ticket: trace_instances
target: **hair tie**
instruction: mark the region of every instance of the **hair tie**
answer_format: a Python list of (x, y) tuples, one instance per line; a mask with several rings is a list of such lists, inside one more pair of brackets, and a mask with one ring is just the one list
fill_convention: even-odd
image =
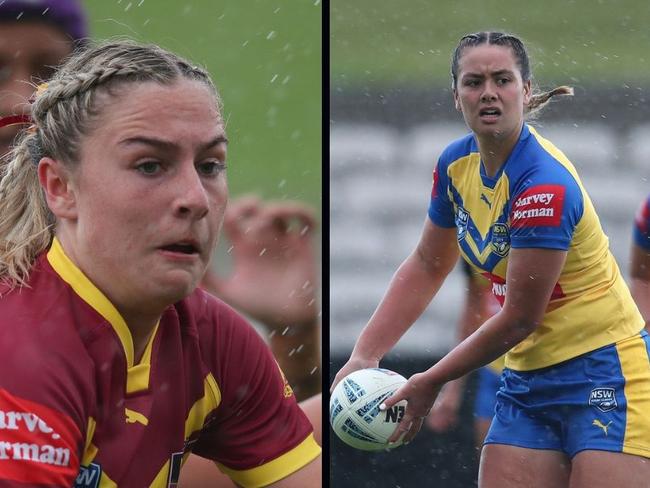
[(2, 117), (0, 117), (0, 128), (15, 125), (19, 125), (32, 124), (33, 120), (30, 116), (31, 115), (24, 114), (20, 115), (13, 115)]

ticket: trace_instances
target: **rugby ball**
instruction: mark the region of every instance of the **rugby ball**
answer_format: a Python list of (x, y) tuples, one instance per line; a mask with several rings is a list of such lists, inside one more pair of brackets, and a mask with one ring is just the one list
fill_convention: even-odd
[(401, 438), (393, 444), (388, 445), (388, 440), (402, 419), (405, 411), (406, 401), (401, 401), (389, 409), (382, 411), (378, 407), (408, 380), (394, 371), (381, 368), (369, 368), (353, 372), (340, 381), (332, 392), (329, 405), (329, 416), (332, 429), (341, 440), (353, 448), (369, 451), (391, 449), (399, 446), (402, 442)]

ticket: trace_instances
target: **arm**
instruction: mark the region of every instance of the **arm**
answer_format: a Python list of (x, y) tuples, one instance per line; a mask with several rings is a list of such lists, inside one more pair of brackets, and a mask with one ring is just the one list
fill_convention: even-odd
[(646, 321), (646, 329), (650, 331), (650, 252), (635, 243), (632, 247), (630, 268), (631, 290), (632, 295), (643, 317)]
[(370, 320), (361, 333), (356, 343), (350, 359), (335, 377), (332, 388), (344, 377), (351, 372), (362, 368), (375, 366), (423, 312), (457, 261), (458, 253), (455, 228), (446, 228), (435, 225), (427, 218), (419, 243), (416, 248), (400, 266), (390, 282), (388, 289)]
[(427, 371), (412, 376), (409, 381), (385, 402), (385, 408), (389, 408), (400, 400), (407, 399), (408, 405), (400, 426), (390, 439), (394, 441), (405, 433), (405, 440), (410, 441), (419, 430), (422, 424), (422, 419), (428, 412), (441, 385), (448, 381), (458, 378), (498, 358), (527, 337), (535, 330), (542, 320), (554, 287), (558, 280), (566, 258), (566, 251), (533, 248), (521, 249), (514, 248), (510, 250), (506, 279), (507, 287), (505, 302), (502, 310), (489, 319), (475, 332)]

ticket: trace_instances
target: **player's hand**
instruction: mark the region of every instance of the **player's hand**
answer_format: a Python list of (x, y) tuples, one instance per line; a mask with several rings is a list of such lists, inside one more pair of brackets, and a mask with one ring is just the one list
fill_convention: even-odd
[(458, 422), (460, 405), (462, 400), (462, 385), (461, 380), (454, 380), (444, 385), (434, 403), (430, 413), (426, 418), (424, 424), (430, 429), (438, 433), (444, 432), (455, 426)]
[(380, 362), (376, 360), (367, 359), (352, 356), (346, 363), (339, 371), (336, 375), (332, 384), (330, 388), (330, 395), (336, 386), (344, 377), (353, 372), (359, 370), (369, 368), (377, 368)]
[(389, 409), (400, 401), (406, 400), (407, 404), (403, 418), (388, 441), (395, 442), (404, 436), (403, 440), (404, 444), (410, 442), (419, 431), (425, 419), (429, 413), (442, 385), (431, 384), (424, 373), (416, 373), (401, 387), (390, 396), (385, 401), (380, 407), (381, 411)]
[(205, 288), (231, 305), (259, 321), (271, 330), (283, 329), (287, 327), (316, 326), (318, 322), (318, 306), (316, 298), (317, 264), (314, 254), (313, 237), (315, 218), (311, 209), (298, 202), (262, 202), (256, 197), (244, 197), (230, 203), (224, 218), (224, 234), (232, 245), (233, 271), (229, 277), (222, 277), (211, 271), (207, 272), (202, 284)]

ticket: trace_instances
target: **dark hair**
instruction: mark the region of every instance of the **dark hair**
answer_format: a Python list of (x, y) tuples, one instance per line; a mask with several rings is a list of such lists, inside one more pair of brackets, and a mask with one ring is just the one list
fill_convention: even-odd
[[(477, 33), (469, 34), (462, 37), (459, 41), (453, 53), (451, 67), (452, 85), (452, 89), (456, 90), (458, 79), (458, 65), (463, 52), (467, 48), (487, 44), (510, 47), (514, 55), (523, 81), (532, 81), (532, 76), (528, 54), (522, 41), (514, 35), (500, 32), (483, 31)], [(529, 103), (526, 107), (526, 112), (529, 114), (542, 108), (554, 95), (573, 95), (573, 89), (568, 86), (560, 86), (546, 92), (533, 92)]]

